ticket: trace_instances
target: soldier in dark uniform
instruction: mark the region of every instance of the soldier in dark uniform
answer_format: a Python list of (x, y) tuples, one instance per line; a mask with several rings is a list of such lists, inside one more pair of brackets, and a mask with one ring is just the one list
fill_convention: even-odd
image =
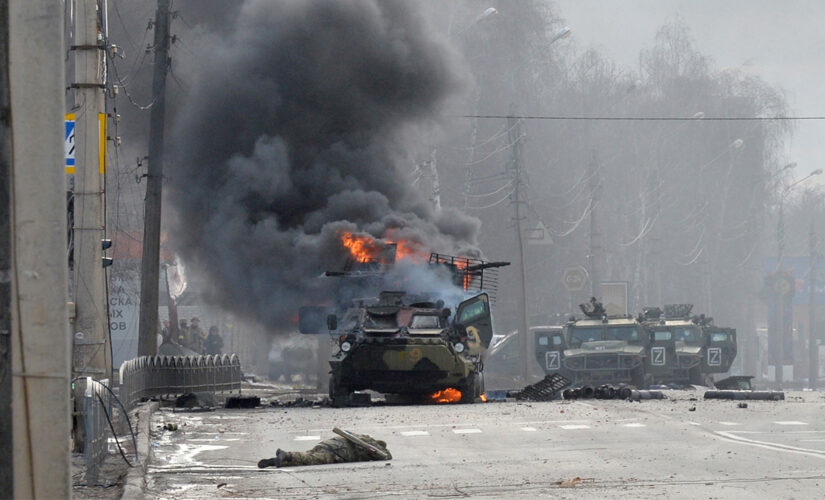
[(380, 456), (376, 453), (343, 437), (338, 436), (322, 441), (310, 450), (305, 452), (289, 452), (278, 449), (275, 457), (258, 461), (258, 468), (312, 465), (365, 461), (388, 460), (392, 458), (383, 440), (376, 440), (369, 436), (356, 434), (357, 437), (372, 446), (386, 453), (386, 458)]

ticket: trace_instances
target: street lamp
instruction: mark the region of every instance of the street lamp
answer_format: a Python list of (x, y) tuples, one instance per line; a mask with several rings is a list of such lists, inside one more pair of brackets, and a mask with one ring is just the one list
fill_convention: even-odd
[[(517, 246), (518, 246), (520, 288), (519, 292), (520, 310), (519, 343), (521, 363), (521, 374), (526, 385), (530, 380), (530, 343), (529, 335), (530, 329), (527, 299), (527, 274), (526, 257), (521, 209), (526, 202), (521, 199), (522, 188), (521, 163), (521, 131), (520, 120), (511, 117), (508, 122), (508, 128), (511, 132), (510, 141), (513, 154), (512, 158), (514, 190), (512, 195)], [(549, 45), (570, 35), (572, 29), (566, 26), (550, 39)], [(511, 104), (511, 115), (515, 115), (515, 104)]]
[(549, 42), (551, 44), (559, 40), (567, 37), (572, 33), (572, 29), (570, 27), (566, 26), (565, 26), (557, 33), (554, 36)]
[[(784, 299), (789, 291), (780, 284), (775, 291), (776, 295), (776, 324), (777, 336), (776, 345), (775, 374), (776, 384), (778, 388), (782, 388), (784, 365), (784, 342), (786, 334), (785, 330), (784, 311)], [(792, 188), (813, 177), (823, 173), (823, 169), (820, 168), (785, 187), (779, 198), (779, 210), (777, 226), (777, 265), (776, 269), (777, 283), (785, 279), (782, 275), (782, 265), (784, 249), (784, 201), (786, 196), (791, 193)], [(783, 171), (795, 167), (796, 163), (791, 163), (782, 168)]]

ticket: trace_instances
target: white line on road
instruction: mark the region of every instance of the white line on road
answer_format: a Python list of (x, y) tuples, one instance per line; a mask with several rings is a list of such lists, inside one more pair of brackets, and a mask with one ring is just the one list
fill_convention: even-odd
[(430, 432), (424, 431), (416, 430), (414, 431), (405, 431), (401, 432), (401, 435), (406, 437), (421, 436), (428, 436)]
[(721, 425), (730, 426), (736, 426), (741, 425), (740, 423), (724, 421), (717, 422)]
[(787, 426), (801, 426), (808, 425), (807, 423), (798, 421), (775, 421), (774, 423), (778, 425)]
[(462, 434), (481, 433), (482, 431), (481, 429), (473, 428), (468, 428), (464, 429), (453, 429), (453, 433), (460, 434)]
[(589, 425), (577, 424), (573, 425), (564, 425), (558, 426), (562, 429), (569, 430), (588, 429), (591, 428)]
[(311, 436), (297, 436), (293, 439), (296, 441), (318, 441), (320, 440), (320, 436), (315, 436), (309, 435)]
[(721, 431), (716, 431), (715, 434), (724, 440), (733, 441), (748, 445), (771, 450), (805, 455), (823, 459), (825, 459), (825, 451), (810, 449), (762, 441), (753, 440), (737, 436), (735, 432)]
[(531, 432), (535, 432), (538, 430), (534, 427), (522, 427), (521, 429), (522, 431)]
[(626, 424), (623, 424), (624, 427), (635, 428), (647, 427), (645, 426), (647, 425), (640, 423), (630, 423)]
[(689, 421), (688, 424), (695, 426), (699, 426), (703, 425), (701, 423)]

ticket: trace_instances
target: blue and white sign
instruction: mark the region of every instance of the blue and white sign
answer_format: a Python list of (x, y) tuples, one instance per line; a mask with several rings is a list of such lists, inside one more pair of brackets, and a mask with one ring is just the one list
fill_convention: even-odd
[(65, 115), (65, 140), (64, 145), (66, 174), (75, 174), (75, 113), (71, 113)]

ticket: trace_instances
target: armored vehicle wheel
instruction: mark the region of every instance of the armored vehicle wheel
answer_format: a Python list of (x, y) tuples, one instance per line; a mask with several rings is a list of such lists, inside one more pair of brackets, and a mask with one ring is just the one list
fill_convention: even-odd
[(639, 366), (631, 371), (631, 380), (632, 384), (638, 389), (647, 389), (646, 379), (643, 366)]
[(467, 378), (466, 382), (461, 388), (461, 403), (473, 403), (484, 391), (484, 385), (483, 374), (479, 373), (472, 373)]
[(690, 369), (689, 374), (689, 383), (692, 385), (705, 385), (706, 383), (705, 378), (701, 372), (700, 367), (695, 367)]
[(341, 386), (340, 382), (333, 376), (331, 376), (329, 384), (329, 395), (331, 403), (333, 407), (343, 407), (349, 405), (351, 398), (353, 392), (346, 388)]

